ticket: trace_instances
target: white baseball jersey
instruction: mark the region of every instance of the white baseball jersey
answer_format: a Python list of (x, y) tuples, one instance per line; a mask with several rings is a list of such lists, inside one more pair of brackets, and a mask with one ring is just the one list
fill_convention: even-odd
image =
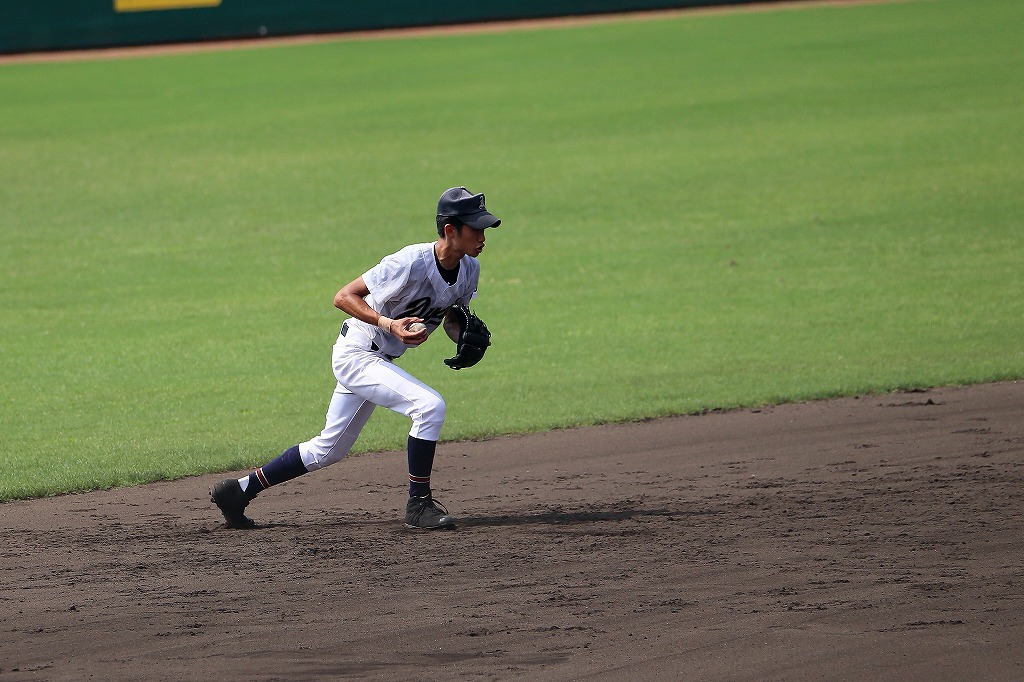
[[(383, 258), (380, 263), (361, 275), (370, 293), (365, 299), (368, 305), (382, 315), (394, 319), (409, 317), (421, 317), (430, 335), (442, 322), (446, 311), (457, 303), (468, 304), (477, 292), (480, 268), (478, 260), (465, 254), (461, 259), (456, 283), (450, 286), (442, 277), (435, 262), (434, 242), (411, 245)], [(347, 320), (349, 343), (361, 337), (369, 344), (375, 344), (380, 352), (393, 358), (400, 357), (408, 347), (396, 337), (376, 327), (353, 318)]]

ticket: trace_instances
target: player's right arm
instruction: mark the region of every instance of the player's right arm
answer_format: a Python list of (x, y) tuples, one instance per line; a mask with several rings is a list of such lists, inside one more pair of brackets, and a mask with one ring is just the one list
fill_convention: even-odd
[(408, 317), (395, 320), (383, 316), (366, 303), (365, 298), (370, 292), (361, 276), (346, 285), (335, 294), (334, 303), (335, 307), (355, 318), (397, 336), (402, 342), (408, 345), (417, 345), (425, 340), (427, 333), (425, 329), (419, 332), (408, 332), (407, 327), (414, 322), (424, 322), (420, 317)]

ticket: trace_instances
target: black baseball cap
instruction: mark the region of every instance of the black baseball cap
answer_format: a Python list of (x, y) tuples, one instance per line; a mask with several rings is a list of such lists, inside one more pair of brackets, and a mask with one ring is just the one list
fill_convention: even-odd
[(501, 221), (486, 210), (484, 193), (473, 194), (465, 187), (455, 187), (446, 190), (441, 196), (438, 202), (437, 215), (456, 218), (461, 222), (477, 229), (497, 227)]

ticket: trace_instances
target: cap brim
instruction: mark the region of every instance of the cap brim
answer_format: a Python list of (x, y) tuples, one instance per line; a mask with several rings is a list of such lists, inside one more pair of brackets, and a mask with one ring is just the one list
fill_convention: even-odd
[(476, 229), (482, 229), (500, 226), (501, 220), (488, 212), (483, 211), (478, 213), (470, 215), (463, 215), (457, 216), (460, 221)]

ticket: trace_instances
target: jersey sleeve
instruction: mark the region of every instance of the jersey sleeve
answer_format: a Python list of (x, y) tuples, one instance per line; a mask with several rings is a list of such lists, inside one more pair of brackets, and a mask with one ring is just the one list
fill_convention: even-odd
[(376, 301), (384, 302), (392, 299), (406, 286), (411, 268), (411, 264), (401, 251), (383, 258), (380, 263), (369, 270), (362, 276), (364, 283)]

